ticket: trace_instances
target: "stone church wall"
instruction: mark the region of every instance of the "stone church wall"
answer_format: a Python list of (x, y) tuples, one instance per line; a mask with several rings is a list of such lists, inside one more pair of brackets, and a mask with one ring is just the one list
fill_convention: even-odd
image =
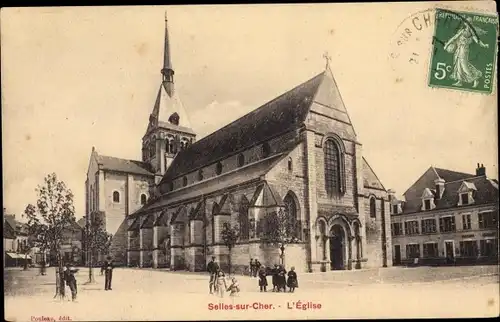
[[(387, 198), (386, 193), (380, 190), (370, 189), (365, 189), (365, 197), (363, 197), (361, 201), (362, 209), (364, 209), (365, 221), (364, 233), (366, 237), (366, 244), (363, 250), (363, 258), (367, 259), (367, 262), (362, 263), (362, 267), (382, 267), (384, 263), (382, 245), (382, 204), (380, 198)], [(390, 215), (390, 205), (387, 199), (384, 201), (385, 207), (385, 220), (386, 242), (386, 248), (387, 266), (392, 266), (392, 247), (391, 238)], [(370, 218), (370, 195), (374, 195), (376, 198), (376, 218)]]

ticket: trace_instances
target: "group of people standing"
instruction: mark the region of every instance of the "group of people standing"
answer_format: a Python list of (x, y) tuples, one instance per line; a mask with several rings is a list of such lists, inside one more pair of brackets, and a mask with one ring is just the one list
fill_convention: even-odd
[(219, 266), (215, 261), (215, 257), (212, 257), (212, 259), (207, 266), (207, 270), (210, 274), (210, 278), (209, 285), (210, 294), (215, 294), (223, 298), (225, 292), (229, 292), (231, 296), (235, 296), (240, 292), (239, 284), (237, 280), (234, 276), (231, 279), (229, 286), (226, 280), (225, 273), (221, 270)]
[[(72, 295), (72, 301), (75, 301), (77, 297), (77, 281), (75, 275), (79, 269), (75, 268), (69, 263), (67, 263), (63, 270), (64, 280), (65, 284), (69, 287)], [(111, 286), (112, 278), (112, 273), (114, 266), (111, 257), (107, 257), (101, 268), (101, 276), (104, 271), (105, 277), (105, 290), (112, 290)]]
[(271, 274), (272, 278), (273, 292), (286, 292), (286, 288), (288, 287), (290, 292), (294, 292), (296, 287), (298, 289), (298, 280), (297, 275), (295, 271), (295, 267), (292, 266), (289, 272), (287, 272), (283, 265), (274, 264), (274, 267), (269, 270), (262, 264), (258, 271), (260, 292), (267, 292), (267, 288), (268, 284), (267, 280), (267, 276)]

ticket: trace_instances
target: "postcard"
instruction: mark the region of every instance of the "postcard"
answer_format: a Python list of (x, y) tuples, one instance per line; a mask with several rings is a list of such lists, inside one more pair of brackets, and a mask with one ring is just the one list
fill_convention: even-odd
[(499, 316), (499, 228), (497, 97), (498, 14), (494, 1), (446, 1), (434, 2), (298, 4), (1, 8), (1, 63), (5, 320), (10, 321), (103, 321), (308, 319), (490, 317)]

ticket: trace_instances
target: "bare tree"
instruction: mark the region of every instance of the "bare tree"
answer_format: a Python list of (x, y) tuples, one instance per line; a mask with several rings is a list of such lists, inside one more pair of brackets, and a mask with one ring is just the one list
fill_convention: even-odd
[(89, 278), (87, 284), (95, 283), (93, 272), (94, 260), (94, 254), (108, 254), (111, 243), (112, 235), (108, 233), (105, 229), (104, 222), (102, 217), (99, 212), (94, 212), (90, 214), (89, 218), (85, 218), (84, 237), (84, 242), (87, 252), (87, 259), (89, 270)]
[(233, 228), (230, 223), (223, 223), (223, 228), (221, 232), (221, 238), (226, 246), (227, 246), (229, 251), (228, 258), (229, 266), (229, 270), (228, 274), (230, 275), (231, 274), (232, 258), (232, 248), (233, 250), (235, 244), (239, 237), (239, 228), (235, 225)]
[(279, 248), (281, 252), (280, 257), (281, 264), (284, 265), (285, 247), (289, 244), (298, 241), (296, 234), (297, 229), (297, 222), (288, 217), (287, 213), (281, 208), (278, 212), (274, 212), (267, 214), (262, 225), (266, 226), (262, 228), (263, 235), (262, 240), (267, 243), (274, 245)]
[(73, 194), (63, 181), (59, 181), (55, 172), (45, 176), (44, 183), (36, 188), (38, 198), (36, 205), (28, 204), (24, 212), (24, 216), (28, 218), (28, 230), (33, 239), (34, 244), (41, 248), (43, 254), (47, 248), (56, 255), (58, 266), (56, 270), (56, 291), (54, 298), (58, 296), (62, 299), (65, 295), (63, 267), (61, 252), (61, 246), (63, 242), (63, 237), (64, 230), (74, 224), (75, 220), (73, 200)]

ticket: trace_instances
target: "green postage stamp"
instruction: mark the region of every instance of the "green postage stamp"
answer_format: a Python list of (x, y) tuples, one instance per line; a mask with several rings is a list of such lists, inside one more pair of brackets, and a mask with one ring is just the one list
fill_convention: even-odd
[(435, 29), (433, 37), (432, 55), (430, 63), (429, 80), (429, 86), (464, 90), (491, 94), (493, 88), (496, 65), (498, 22), (498, 17), (474, 13), (454, 12), (443, 9), (437, 9), (435, 17)]

